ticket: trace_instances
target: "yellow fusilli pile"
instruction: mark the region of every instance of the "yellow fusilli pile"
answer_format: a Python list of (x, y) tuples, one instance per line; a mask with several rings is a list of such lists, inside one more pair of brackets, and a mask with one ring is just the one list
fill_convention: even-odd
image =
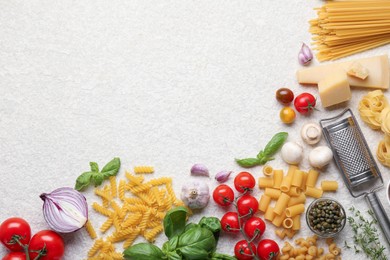
[(101, 204), (96, 202), (92, 203), (92, 208), (97, 212), (107, 217), (106, 221), (99, 228), (102, 233), (107, 233), (112, 230), (104, 239), (100, 238), (96, 240), (94, 244), (88, 253), (88, 259), (123, 259), (122, 254), (115, 251), (115, 247), (112, 243), (123, 242), (123, 249), (131, 246), (134, 241), (138, 236), (142, 236), (149, 242), (153, 242), (158, 234), (163, 231), (162, 221), (167, 211), (174, 206), (184, 205), (181, 201), (177, 199), (172, 188), (172, 178), (163, 177), (152, 179), (148, 181), (144, 181), (145, 177), (140, 174), (134, 175), (126, 171), (125, 175), (127, 180), (121, 180), (117, 181), (116, 177), (110, 177), (110, 185), (95, 189), (95, 194), (99, 196), (102, 200)]

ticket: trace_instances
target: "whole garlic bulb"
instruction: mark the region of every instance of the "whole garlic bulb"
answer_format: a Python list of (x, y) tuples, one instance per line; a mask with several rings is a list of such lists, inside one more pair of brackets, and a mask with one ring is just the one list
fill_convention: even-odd
[(333, 155), (332, 151), (329, 147), (325, 146), (318, 146), (311, 151), (309, 155), (309, 162), (311, 166), (317, 168), (321, 168), (329, 164), (331, 161), (333, 157)]
[(190, 181), (182, 186), (181, 195), (181, 200), (191, 209), (201, 209), (205, 207), (208, 203), (210, 198), (209, 189), (207, 183), (199, 181)]
[(303, 157), (303, 149), (302, 145), (296, 142), (287, 142), (282, 146), (281, 151), (281, 156), (284, 161), (289, 164), (298, 164), (302, 161)]

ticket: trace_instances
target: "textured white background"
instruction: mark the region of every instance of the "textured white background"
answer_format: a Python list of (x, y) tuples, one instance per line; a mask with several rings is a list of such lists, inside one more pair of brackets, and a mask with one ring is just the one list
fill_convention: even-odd
[[(12, 216), (21, 216), (31, 223), (33, 233), (48, 227), (42, 216), (40, 194), (64, 186), (73, 186), (78, 175), (88, 169), (88, 161), (97, 161), (101, 166), (115, 156), (120, 156), (123, 165), (119, 177), (123, 178), (125, 169), (131, 169), (135, 165), (150, 164), (155, 166), (155, 176), (171, 176), (178, 195), (182, 184), (188, 178), (190, 166), (197, 162), (205, 163), (213, 174), (222, 169), (242, 171), (234, 162), (234, 158), (255, 155), (277, 131), (289, 131), (289, 141), (300, 140), (299, 131), (302, 123), (332, 116), (349, 106), (357, 116), (357, 103), (367, 90), (354, 90), (352, 100), (348, 103), (330, 110), (321, 109), (308, 117), (299, 116), (293, 125), (287, 126), (280, 122), (278, 115), (281, 106), (274, 99), (275, 90), (281, 87), (290, 87), (296, 94), (306, 91), (318, 95), (316, 88), (305, 88), (296, 83), (295, 72), (300, 66), (297, 61), (297, 54), (303, 41), (309, 43), (308, 20), (316, 16), (312, 8), (321, 5), (322, 1), (262, 1), (179, 0), (161, 1), (139, 0), (105, 0), (68, 1), (50, 0), (12, 1), (0, 0), (0, 221)], [(66, 235), (66, 260), (84, 259), (92, 242), (84, 231)], [(352, 204), (363, 211), (368, 207), (363, 199), (352, 199), (342, 182), (335, 196), (348, 208)], [(372, 151), (383, 136), (360, 123)], [(195, 222), (203, 215), (223, 216), (224, 210), (217, 208), (212, 201), (208, 207), (191, 218)], [(223, 235), (219, 247), (219, 251), (231, 254), (234, 243), (240, 238)], [(321, 179), (340, 179), (334, 163), (321, 175)], [(386, 46), (354, 56), (359, 57), (388, 53), (390, 47)], [(348, 225), (338, 239), (340, 244), (352, 236)], [(364, 259), (363, 255), (354, 256), (353, 251), (343, 251), (344, 259)], [(271, 166), (287, 169), (287, 165), (277, 156)], [(91, 210), (90, 216), (95, 225), (102, 223), (103, 219)], [(390, 209), (383, 189), (378, 193), (388, 213)], [(389, 170), (379, 165), (386, 184), (389, 179)], [(85, 194), (89, 203), (96, 200), (91, 188)], [(269, 225), (264, 237), (275, 238), (273, 227)], [(303, 220), (300, 236), (310, 235)], [(261, 166), (251, 170), (256, 177), (260, 176)], [(208, 181), (211, 189), (218, 185), (211, 177)], [(166, 240), (162, 234), (155, 244), (160, 245)], [(307, 157), (300, 166), (308, 169)], [(0, 256), (7, 252), (1, 247)], [(262, 193), (256, 189), (255, 193), (258, 197)], [(311, 148), (306, 146), (305, 155)]]

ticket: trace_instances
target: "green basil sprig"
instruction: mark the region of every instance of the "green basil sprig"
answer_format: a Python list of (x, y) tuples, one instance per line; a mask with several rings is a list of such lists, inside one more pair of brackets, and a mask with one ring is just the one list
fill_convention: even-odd
[(90, 162), (90, 171), (82, 173), (77, 179), (76, 181), (75, 188), (76, 190), (80, 191), (86, 188), (92, 183), (93, 183), (95, 187), (101, 185), (103, 181), (111, 176), (115, 176), (118, 172), (121, 164), (119, 158), (116, 157), (113, 159), (105, 165), (101, 171), (99, 171), (99, 167), (97, 163), (95, 162)]
[[(221, 254), (216, 252), (217, 241), (216, 237), (218, 237), (221, 230), (221, 225), (218, 219), (214, 217), (203, 217), (198, 224), (194, 223), (185, 224), (188, 212), (186, 208), (182, 207), (177, 207), (167, 212), (163, 222), (164, 227), (164, 231), (169, 240), (164, 243), (161, 249), (149, 243), (141, 243), (133, 245), (126, 249), (123, 253), (126, 260), (162, 260), (160, 259), (177, 260), (189, 259), (196, 260), (236, 260), (236, 258), (232, 256)], [(182, 214), (184, 210), (186, 214)]]
[(236, 162), (242, 167), (248, 168), (253, 167), (259, 165), (263, 165), (267, 162), (274, 159), (272, 156), (279, 150), (284, 143), (288, 136), (288, 132), (279, 132), (273, 136), (264, 149), (259, 152), (255, 158), (236, 159)]

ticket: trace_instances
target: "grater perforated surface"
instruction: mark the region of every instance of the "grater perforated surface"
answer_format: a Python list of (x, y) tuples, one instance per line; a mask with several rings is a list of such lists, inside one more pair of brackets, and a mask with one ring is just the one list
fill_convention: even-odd
[(349, 126), (338, 130), (334, 132), (329, 132), (330, 137), (330, 141), (337, 154), (339, 158), (340, 165), (343, 169), (346, 176), (351, 186), (356, 186), (372, 179), (376, 177), (376, 171), (372, 170), (375, 166), (369, 154), (368, 150), (363, 141), (357, 127), (353, 125), (347, 125)]

